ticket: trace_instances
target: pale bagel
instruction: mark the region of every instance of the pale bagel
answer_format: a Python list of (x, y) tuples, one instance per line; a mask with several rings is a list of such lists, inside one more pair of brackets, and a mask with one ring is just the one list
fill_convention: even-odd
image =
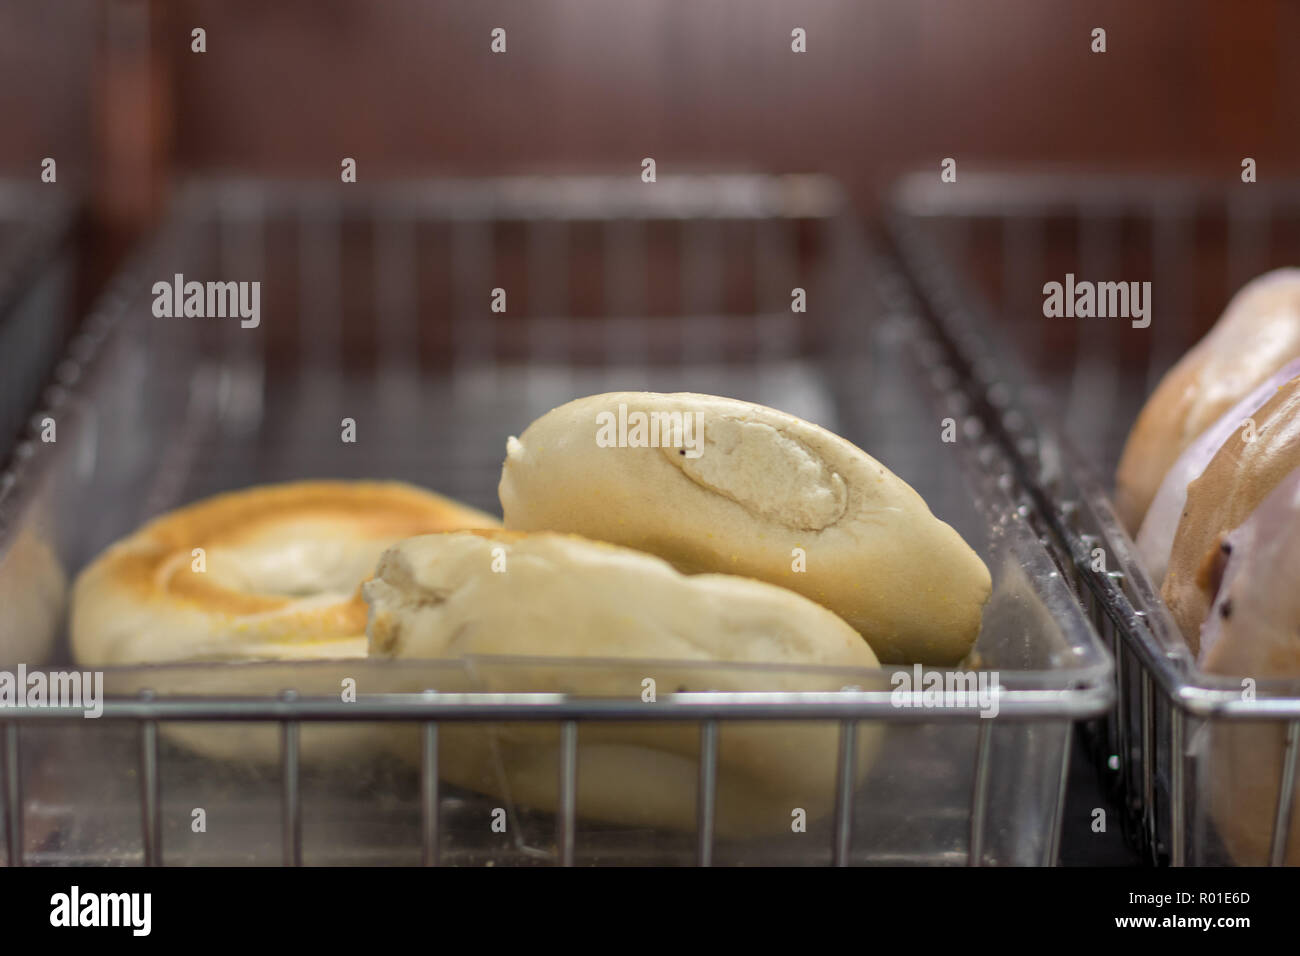
[(1300, 357), (1300, 269), (1290, 268), (1272, 271), (1248, 283), (1235, 295), (1212, 330), (1167, 373), (1145, 405), (1129, 435), (1116, 474), (1116, 509), (1129, 531), (1135, 535), (1166, 474), (1188, 445), (1236, 404), (1288, 362)]
[[(877, 668), (877, 658), (858, 633), (826, 609), (784, 588), (728, 575), (683, 576), (657, 557), (571, 535), (485, 531), (427, 535), (403, 541), (385, 554), (363, 592), (371, 607), (369, 630), (372, 655), (427, 659), (487, 655), (515, 658), (513, 666), (481, 667), (488, 689), (621, 697), (656, 706), (646, 695), (649, 678), (663, 695), (674, 691), (838, 690), (828, 679), (788, 671), (790, 665), (823, 665), (865, 671)], [(718, 832), (737, 835), (788, 830), (796, 809), (815, 819), (834, 807), (837, 741), (835, 725), (757, 723), (723, 725), (719, 743)], [(696, 819), (695, 784), (700, 731), (694, 724), (581, 723), (579, 742), (578, 812), (587, 819), (691, 829)], [(555, 809), (558, 741), (555, 725), (506, 724), (483, 729), (482, 747), (464, 749), (439, 761), (443, 776), (455, 783), (503, 794), (529, 807)], [(860, 778), (875, 752), (878, 731), (866, 726), (860, 731), (857, 769)], [(720, 667), (692, 672), (690, 664), (782, 664), (773, 671)], [(564, 667), (547, 666), (548, 657), (565, 659)], [(579, 658), (595, 659), (589, 668), (572, 661)]]
[[(824, 429), (780, 411), (732, 399), (687, 393), (665, 394), (631, 392), (596, 395), (568, 403), (544, 415), (509, 443), (499, 489), (507, 528), (569, 532), (658, 554), (686, 573), (715, 572), (742, 575), (788, 587), (834, 611), (866, 637), (882, 661), (955, 665), (967, 654), (976, 638), (991, 584), (988, 568), (952, 528), (934, 517), (918, 493), (859, 448)], [(664, 426), (656, 447), (636, 442), (656, 438), (622, 426), (643, 416)]]
[(427, 532), (496, 524), (491, 517), (429, 492), (398, 483), (322, 481), (256, 487), (212, 497), (165, 514), (105, 551), (79, 575), (74, 588), (71, 631), (73, 654), (83, 666), (206, 660), (325, 659), (365, 655), (365, 608), (358, 590), (385, 549), (404, 537)]
[(67, 578), (52, 548), (34, 530), (26, 529), (16, 535), (8, 551), (0, 556), (0, 670), (19, 664), (38, 666), (49, 662), (65, 611)]

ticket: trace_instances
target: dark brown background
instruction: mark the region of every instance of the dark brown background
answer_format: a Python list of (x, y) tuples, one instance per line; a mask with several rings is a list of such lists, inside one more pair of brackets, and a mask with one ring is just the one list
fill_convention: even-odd
[[(35, 178), (44, 155), (58, 158), (62, 182), (92, 185), (100, 217), (137, 224), (176, 174), (216, 171), (336, 178), (341, 156), (355, 156), (362, 180), (448, 172), (636, 168), (643, 156), (655, 156), (661, 172), (698, 166), (831, 172), (844, 180), (865, 210), (895, 173), (953, 156), (960, 167), (1047, 164), (1094, 169), (1170, 170), (1237, 177), (1242, 156), (1256, 157), (1262, 179), (1296, 171), (1300, 157), (1300, 4), (1278, 0), (1046, 2), (1042, 0), (696, 0), (472, 2), (465, 0), (326, 0), (267, 3), (250, 0), (6, 0), (0, 7), (0, 172)], [(508, 54), (489, 52), (490, 29), (508, 30)], [(1090, 29), (1108, 30), (1108, 53), (1090, 53)], [(190, 53), (190, 29), (207, 29), (208, 53)], [(808, 30), (808, 53), (790, 52), (790, 29)]]
[[(84, 310), (131, 242), (161, 209), (170, 185), (184, 176), (231, 173), (338, 180), (340, 158), (356, 157), (362, 181), (452, 173), (638, 170), (642, 157), (655, 157), (660, 175), (704, 168), (831, 173), (845, 182), (862, 212), (870, 214), (895, 175), (955, 157), (960, 169), (1053, 167), (1079, 171), (1195, 175), (1237, 183), (1243, 156), (1256, 158), (1262, 183), (1300, 174), (1300, 2), (1293, 0), (472, 0), (0, 0), (0, 175), (37, 180), (43, 156), (59, 160), (59, 190), (89, 192), (78, 296)], [(1044, 377), (1060, 387), (1067, 420), (1071, 395), (1082, 394), (1095, 427), (1070, 429), (1080, 445), (1108, 462), (1107, 436), (1127, 431), (1126, 398), (1145, 394), (1144, 370), (1167, 364), (1209, 324), (1233, 289), (1265, 266), (1252, 260), (1241, 269), (1205, 268), (1196, 253), (1169, 256), (1192, 282), (1164, 282), (1165, 311), (1153, 334), (1132, 334), (1122, 326), (1048, 325), (1040, 315), (1042, 283), (1082, 263), (1087, 273), (1160, 278), (1150, 224), (1116, 220), (1087, 243), (1111, 271), (1091, 271), (1074, 223), (1047, 223), (1042, 255), (1024, 262), (997, 223), (977, 223), (963, 233), (993, 301), (1024, 319), (1016, 334)], [(1092, 367), (1122, 356), (1140, 383), (1125, 397), (1106, 377), (1071, 387), (1070, 370)], [(1217, 224), (1167, 234), (1230, 264), (1228, 227)], [(1274, 265), (1296, 260), (1295, 219), (1269, 226), (1293, 231), (1273, 243)], [(608, 315), (604, 296), (573, 294), (575, 314)], [(430, 351), (446, 355), (447, 328), (421, 329)], [(506, 55), (489, 52), (490, 30), (500, 25), (509, 32)], [(190, 30), (206, 28), (208, 52), (190, 53)], [(808, 53), (791, 53), (790, 30), (807, 29)], [(1107, 29), (1108, 53), (1092, 54), (1090, 30)], [(1071, 805), (1091, 809), (1106, 798), (1089, 794)], [(363, 346), (350, 351), (372, 363), (377, 352)]]

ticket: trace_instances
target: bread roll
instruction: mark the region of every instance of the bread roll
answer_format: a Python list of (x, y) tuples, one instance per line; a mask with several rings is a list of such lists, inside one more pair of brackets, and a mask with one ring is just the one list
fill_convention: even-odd
[(165, 514), (109, 548), (78, 576), (74, 589), (71, 630), (72, 650), (79, 663), (90, 666), (206, 660), (325, 659), (365, 655), (365, 609), (358, 589), (386, 548), (404, 537), (434, 531), (496, 524), (493, 518), (437, 495), (400, 483), (321, 481), (257, 487), (216, 496)]
[(565, 531), (658, 554), (686, 573), (719, 572), (742, 575), (788, 587), (834, 611), (866, 637), (882, 661), (950, 665), (960, 661), (975, 641), (991, 584), (988, 568), (951, 527), (935, 518), (919, 495), (874, 459), (844, 439), (789, 414), (737, 400), (688, 393), (664, 394), (629, 392), (591, 396), (561, 406), (532, 423), (519, 438), (510, 438), (499, 491), (508, 529)]
[(1300, 377), (1287, 383), (1251, 417), (1255, 428), (1242, 428), (1231, 435), (1198, 478), (1188, 486), (1185, 512), (1174, 539), (1162, 595), (1193, 653), (1199, 653), (1201, 629), (1216, 594), (1227, 556), (1223, 548), (1225, 536), (1240, 525), (1300, 462)]
[(1230, 408), (1289, 361), (1300, 357), (1300, 269), (1291, 268), (1272, 271), (1248, 283), (1235, 295), (1212, 330), (1167, 373), (1145, 405), (1128, 438), (1117, 471), (1116, 507), (1129, 532), (1136, 533), (1163, 479), (1185, 448)]
[[(830, 611), (792, 592), (757, 581), (725, 575), (682, 576), (663, 560), (636, 551), (566, 535), (485, 531), (428, 535), (405, 540), (386, 553), (364, 591), (371, 608), (369, 628), (371, 654), (419, 658), (503, 655), (518, 658), (515, 666), (482, 667), (483, 674), (496, 674), (489, 689), (621, 697), (645, 703), (647, 677), (657, 682), (658, 692), (838, 689), (838, 678), (778, 669), (708, 668), (693, 672), (688, 663), (806, 665), (875, 669), (878, 660), (861, 636)], [(723, 723), (720, 733), (717, 826), (724, 836), (788, 831), (796, 807), (815, 819), (834, 807), (838, 731), (833, 724)], [(695, 724), (583, 724), (579, 736), (578, 811), (584, 818), (691, 830), (695, 826), (698, 728)], [(544, 810), (556, 807), (558, 742), (554, 726), (510, 724), (483, 729), (483, 747), (463, 747), (439, 761), (443, 776), (461, 785), (480, 788)], [(864, 773), (876, 746), (876, 731), (864, 725), (859, 735), (858, 774)], [(605, 659), (591, 667), (546, 665), (545, 657)]]

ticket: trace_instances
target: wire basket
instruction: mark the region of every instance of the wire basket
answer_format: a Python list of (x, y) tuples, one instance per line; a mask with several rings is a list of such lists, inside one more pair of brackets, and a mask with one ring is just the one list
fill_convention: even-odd
[[(103, 717), (92, 721), (51, 707), (4, 710), (5, 847), (9, 863), (788, 863), (1052, 864), (1056, 859), (1073, 723), (1105, 712), (1113, 697), (1112, 665), (1025, 515), (1025, 495), (936, 335), (909, 309), (881, 308), (871, 276), (889, 276), (890, 265), (865, 243), (833, 182), (814, 177), (717, 176), (646, 184), (594, 177), (422, 183), (367, 191), (245, 182), (193, 184), (179, 199), (169, 225), (123, 274), (73, 345), (46, 411), (59, 419), (60, 441), (23, 456), (0, 503), (3, 548), (35, 540), (66, 577), (143, 520), (200, 496), (260, 482), (313, 477), (407, 479), (493, 511), (505, 440), (549, 408), (580, 395), (615, 389), (696, 390), (760, 401), (818, 422), (862, 445), (912, 485), (989, 563), (995, 582), (976, 652), (1000, 687), (995, 718), (975, 706), (925, 707), (922, 693), (891, 690), (891, 668), (864, 671), (647, 661), (474, 658), (455, 661), (207, 664), (108, 669)], [(720, 809), (735, 728), (760, 722), (774, 733), (811, 733), (828, 760), (827, 812), (797, 830), (786, 807), (767, 833), (737, 833)], [(691, 806), (690, 826), (673, 829), (592, 817), (582, 803), (586, 741), (627, 734), (648, 741), (685, 727), (686, 760), (633, 766), (632, 774)], [(191, 278), (262, 281), (261, 321), (154, 318), (151, 287), (179, 273)], [(510, 798), (517, 763), (487, 730), (527, 725), (554, 783), (555, 813)], [(591, 668), (627, 676), (628, 695), (600, 698), (538, 691), (538, 672), (569, 675)], [(486, 764), (484, 787), (446, 780), (446, 760), (469, 739)], [(67, 666), (66, 637), (55, 627), (33, 665)], [(638, 696), (646, 674), (673, 691), (648, 704)], [(21, 636), (11, 617), (0, 631), (0, 664)], [(358, 700), (339, 702), (340, 678), (357, 680)], [(339, 442), (342, 418), (355, 421), (357, 442)], [(808, 312), (791, 311), (793, 289), (807, 294)], [(945, 418), (958, 425), (959, 441), (941, 441)], [(859, 755), (868, 737), (878, 748), (868, 767)], [(506, 312), (492, 312), (495, 290), (505, 290)], [(372, 747), (377, 730), (401, 747)]]
[[(990, 175), (967, 177), (958, 191), (916, 176), (900, 183), (894, 198), (893, 234), (929, 313), (968, 358), (964, 373), (997, 421), (996, 429), (1034, 503), (1033, 521), (1054, 544), (1097, 630), (1116, 658), (1117, 706), (1093, 744), (1099, 768), (1125, 805), (1127, 836), (1150, 861), (1175, 865), (1296, 864), (1295, 773), (1300, 715), (1300, 680), (1261, 680), (1251, 700), (1239, 679), (1200, 672), (1112, 508), (1107, 491), (1129, 427), (1162, 374), (1214, 323), (1231, 294), (1251, 277), (1300, 259), (1300, 190), (1293, 183), (1273, 186), (1161, 180)], [(1072, 272), (1084, 279), (1151, 280), (1155, 306), (1147, 330), (1123, 320), (1054, 321), (1043, 317), (1043, 285)], [(1019, 355), (1035, 384), (1007, 388), (1005, 355)]]

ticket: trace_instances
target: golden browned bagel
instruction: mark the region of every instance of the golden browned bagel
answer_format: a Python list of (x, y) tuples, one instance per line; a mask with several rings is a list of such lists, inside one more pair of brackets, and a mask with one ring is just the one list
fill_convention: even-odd
[(1250, 282), (1235, 295), (1212, 330), (1167, 373), (1148, 400), (1129, 435), (1116, 474), (1116, 510), (1131, 533), (1135, 534), (1165, 476), (1184, 449), (1199, 435), (1251, 391), (1289, 361), (1300, 356), (1300, 268), (1277, 269)]
[[(1228, 546), (1222, 580), (1201, 632), (1199, 662), (1204, 671), (1240, 678), (1243, 691), (1267, 679), (1300, 677), (1300, 591), (1295, 585), (1300, 578), (1300, 468), (1277, 485), (1243, 523), (1232, 530), (1224, 540)], [(1210, 809), (1221, 837), (1235, 862), (1244, 865), (1267, 865), (1270, 861), (1278, 795), (1286, 754), (1284, 721), (1211, 721), (1209, 754), (1214, 763), (1210, 779)], [(1282, 861), (1300, 865), (1300, 827), (1292, 826)], [(1300, 819), (1300, 795), (1293, 797), (1293, 819)]]
[(1300, 463), (1300, 377), (1287, 383), (1249, 419), (1253, 427), (1243, 427), (1231, 435), (1198, 478), (1189, 485), (1185, 509), (1176, 533), (1162, 595), (1194, 653), (1199, 653), (1201, 629), (1217, 592), (1224, 563), (1223, 545), (1225, 536), (1244, 522), (1273, 489)]
[(159, 517), (105, 551), (79, 575), (74, 588), (71, 627), (72, 650), (79, 663), (90, 666), (187, 661), (340, 658), (366, 655), (366, 609), (358, 591), (384, 550), (402, 538), (423, 533), (497, 524), (492, 517), (411, 485), (387, 482), (310, 481), (250, 488), (202, 500)]

